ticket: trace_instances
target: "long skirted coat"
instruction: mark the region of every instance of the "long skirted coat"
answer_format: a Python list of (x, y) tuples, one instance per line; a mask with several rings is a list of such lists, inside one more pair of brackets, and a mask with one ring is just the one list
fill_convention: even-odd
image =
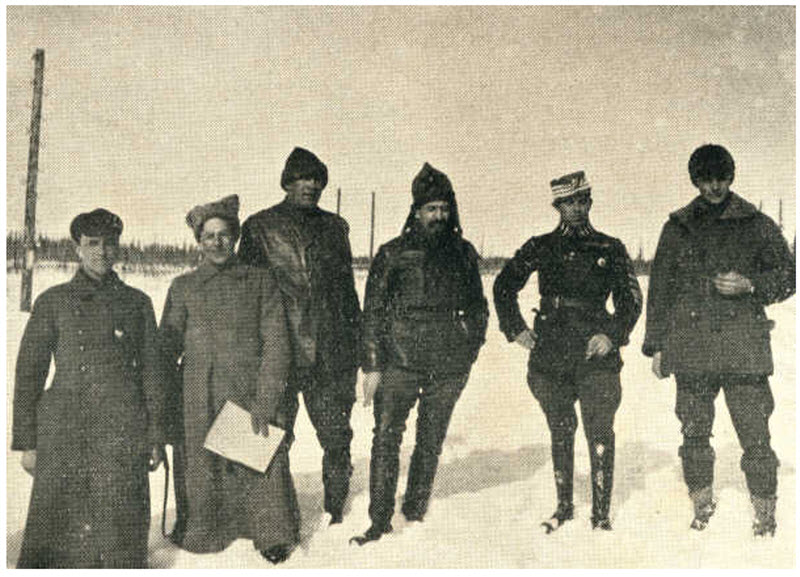
[[(47, 289), (36, 301), (24, 333), (16, 365), (12, 450), (36, 450), (37, 457), (32, 494), (18, 567), (78, 567), (139, 568), (146, 566), (150, 509), (147, 461), (153, 445), (164, 443), (161, 423), (164, 391), (157, 348), (155, 317), (150, 299), (145, 294), (122, 283), (113, 272), (100, 284), (79, 271), (70, 282)], [(51, 387), (45, 390), (51, 358), (55, 360), (55, 372)]]
[(235, 259), (220, 267), (206, 261), (193, 271), (174, 279), (169, 290), (159, 330), (161, 347), (169, 367), (181, 366), (182, 379), (176, 379), (178, 401), (168, 417), (171, 421), (177, 508), (177, 536), (182, 547), (192, 552), (212, 552), (222, 550), (238, 537), (252, 539), (257, 549), (264, 550), (279, 545), (295, 545), (299, 539), (299, 513), (289, 467), (288, 449), (291, 443), (290, 431), (265, 474), (218, 456), (204, 448), (204, 440), (215, 417), (228, 399), (249, 410), (257, 403), (265, 403), (272, 423), (285, 426), (284, 392), (291, 359), (291, 348), (282, 296), (274, 279), (268, 271), (242, 264)]
[[(666, 373), (683, 374), (711, 373), (768, 375), (774, 372), (769, 335), (774, 322), (766, 317), (765, 306), (788, 299), (795, 291), (795, 261), (777, 225), (740, 196), (731, 193), (730, 200), (720, 215), (712, 218), (704, 217), (704, 201), (699, 197), (685, 207), (673, 213), (663, 228), (652, 267), (648, 296), (646, 332), (642, 353), (649, 356), (662, 351), (662, 368)], [(735, 271), (750, 279), (755, 290), (751, 293), (732, 297), (724, 296), (715, 290), (713, 280), (717, 274)]]

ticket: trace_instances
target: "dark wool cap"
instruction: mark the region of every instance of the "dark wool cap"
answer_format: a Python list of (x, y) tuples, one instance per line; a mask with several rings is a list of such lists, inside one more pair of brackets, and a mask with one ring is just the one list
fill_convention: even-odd
[(75, 242), (79, 242), (82, 235), (93, 237), (110, 237), (119, 238), (123, 229), (123, 223), (119, 216), (105, 209), (99, 208), (90, 212), (80, 214), (74, 218), (70, 226), (70, 233), (72, 238)]
[(735, 171), (735, 164), (731, 155), (723, 146), (712, 144), (706, 144), (696, 149), (691, 156), (688, 165), (688, 169), (692, 183), (697, 186), (699, 180), (709, 180), (713, 178), (728, 179), (733, 182)]
[(234, 230), (234, 234), (238, 239), (239, 229), (239, 220), (238, 216), (239, 208), (239, 200), (238, 195), (230, 195), (218, 201), (202, 205), (196, 206), (190, 210), (186, 217), (186, 222), (189, 227), (193, 229), (195, 238), (199, 242), (200, 237), (204, 223), (211, 218), (220, 218), (230, 223)]
[(449, 178), (443, 173), (425, 162), (422, 168), (412, 182), (412, 186), (413, 206), (418, 208), (429, 202), (438, 201), (446, 201), (450, 203), (454, 203), (455, 195)]
[(285, 190), (287, 185), (299, 179), (315, 179), (319, 181), (323, 189), (326, 187), (328, 180), (328, 174), (326, 165), (320, 161), (318, 157), (308, 150), (296, 146), (290, 154), (286, 161), (285, 167), (281, 177), (281, 187)]

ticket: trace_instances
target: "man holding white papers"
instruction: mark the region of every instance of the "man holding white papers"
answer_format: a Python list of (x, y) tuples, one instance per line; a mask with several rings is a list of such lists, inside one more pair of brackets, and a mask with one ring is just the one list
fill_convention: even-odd
[(186, 219), (199, 244), (204, 259), (197, 269), (174, 279), (168, 294), (160, 328), (162, 350), (175, 375), (182, 374), (182, 383), (176, 383), (179, 401), (172, 417), (178, 424), (173, 438), (178, 519), (171, 539), (184, 549), (194, 552), (217, 552), (238, 538), (252, 539), (256, 548), (273, 564), (286, 560), (299, 540), (299, 513), (289, 467), (288, 452), (292, 434), (287, 435), (264, 474), (232, 460), (224, 458), (203, 447), (212, 423), (227, 401), (251, 412), (252, 431), (265, 436), (283, 434), (272, 423), (286, 428), (285, 389), (290, 361), (290, 347), (282, 296), (270, 272), (241, 263), (233, 254), (239, 234), (238, 197), (234, 195), (213, 203), (192, 208)]

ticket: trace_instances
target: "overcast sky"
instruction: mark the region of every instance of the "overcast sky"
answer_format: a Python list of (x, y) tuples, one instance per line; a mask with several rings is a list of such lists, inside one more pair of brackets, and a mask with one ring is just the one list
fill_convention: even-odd
[(7, 229), (22, 229), (34, 50), (45, 48), (46, 60), (37, 224), (41, 233), (65, 237), (72, 216), (100, 205), (118, 213), (125, 222), (124, 240), (194, 242), (183, 216), (194, 205), (237, 192), (242, 202), (242, 217), (281, 200), (280, 172), (293, 145), (311, 149), (328, 165), (330, 179), (321, 206), (335, 211), (336, 189), (342, 188), (342, 215), (349, 220), (354, 254), (366, 254), (369, 247), (369, 196), (377, 192), (376, 245), (398, 234), (409, 207), (411, 181), (426, 160), (448, 174), (454, 184), (466, 236), (486, 255), (509, 255), (530, 236), (554, 228), (558, 217), (550, 205), (549, 179), (583, 168), (593, 185), (595, 227), (622, 239), (634, 256), (641, 244), (650, 256), (667, 215), (696, 196), (685, 169), (691, 150), (707, 141), (726, 145), (738, 164), (733, 188), (777, 220), (779, 199), (783, 199), (784, 228), (790, 242), (795, 229), (795, 7), (247, 7), (243, 8), (161, 7), (7, 7)]

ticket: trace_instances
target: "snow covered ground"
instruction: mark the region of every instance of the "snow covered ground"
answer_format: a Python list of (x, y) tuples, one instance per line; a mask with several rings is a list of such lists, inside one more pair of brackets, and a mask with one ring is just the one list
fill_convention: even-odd
[[(394, 533), (363, 548), (348, 545), (348, 538), (368, 528), (368, 464), (373, 422), (371, 410), (356, 404), (352, 417), (354, 476), (344, 524), (330, 528), (320, 526), (322, 510), (321, 451), (303, 408), (299, 414), (291, 460), (302, 513), (302, 544), (284, 566), (290, 568), (666, 568), (794, 567), (796, 550), (795, 299), (767, 309), (778, 325), (772, 335), (776, 369), (771, 381), (777, 407), (771, 420), (773, 446), (783, 463), (779, 471), (778, 530), (774, 539), (756, 540), (751, 535), (751, 507), (739, 463), (740, 449), (721, 395), (718, 400), (715, 430), (717, 513), (704, 533), (690, 531), (691, 505), (682, 480), (677, 448), (682, 440), (674, 410), (674, 380), (659, 381), (650, 373), (648, 360), (640, 352), (645, 320), (641, 318), (623, 355), (623, 401), (617, 416), (617, 463), (612, 511), (613, 533), (591, 532), (589, 519), (591, 503), (588, 452), (580, 430), (576, 448), (576, 519), (549, 537), (542, 534), (538, 524), (554, 510), (555, 499), (549, 451), (549, 433), (542, 414), (525, 382), (526, 354), (521, 348), (508, 344), (498, 329), (493, 309), (488, 338), (454, 414), (441, 459), (430, 509), (423, 523), (407, 523), (399, 512), (394, 516)], [(163, 470), (151, 475), (153, 509), (150, 548), (150, 565), (160, 568), (265, 568), (267, 564), (247, 541), (238, 541), (221, 554), (198, 555), (180, 551), (160, 536)], [(19, 455), (7, 449), (7, 565), (13, 567), (18, 557), (32, 482), (19, 465)], [(19, 275), (7, 276), (7, 430), (10, 441), (14, 362), (27, 315), (19, 312)], [(150, 294), (159, 317), (170, 278), (122, 274), (124, 280)], [(68, 279), (71, 273), (56, 269), (37, 269), (34, 293)], [(398, 501), (402, 494), (415, 431), (413, 411), (402, 449)], [(536, 305), (535, 281), (520, 295), (524, 311)], [(493, 277), (484, 278), (486, 294), (490, 296)], [(356, 281), (363, 296), (364, 273)], [(175, 515), (170, 498), (169, 524)], [(640, 278), (644, 291), (648, 279)]]

